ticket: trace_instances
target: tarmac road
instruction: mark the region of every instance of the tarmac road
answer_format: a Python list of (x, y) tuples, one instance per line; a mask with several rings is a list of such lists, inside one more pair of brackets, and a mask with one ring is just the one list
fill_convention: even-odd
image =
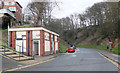
[(19, 65), (25, 66), (23, 64), (19, 63), (18, 62), (8, 58), (3, 57), (0, 55), (2, 62), (1, 60), (0, 66), (2, 67), (2, 71), (9, 70), (7, 69), (12, 69), (18, 67), (19, 67)]
[(118, 71), (118, 67), (103, 57), (95, 50), (93, 49), (82, 48), (78, 48), (75, 53), (65, 53), (65, 55), (60, 56), (51, 61), (36, 65), (25, 68), (23, 68), (15, 71)]

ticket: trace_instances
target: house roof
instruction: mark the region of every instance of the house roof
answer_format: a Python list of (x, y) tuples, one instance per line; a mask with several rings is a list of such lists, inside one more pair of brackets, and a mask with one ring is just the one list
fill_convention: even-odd
[(53, 34), (57, 36), (58, 36), (60, 35), (56, 33), (45, 28), (41, 27), (32, 27), (28, 28), (9, 28), (8, 31), (24, 31), (31, 30), (35, 31), (40, 30), (44, 30), (46, 32)]
[(16, 1), (16, 2), (21, 8), (23, 7), (19, 4), (20, 3)]

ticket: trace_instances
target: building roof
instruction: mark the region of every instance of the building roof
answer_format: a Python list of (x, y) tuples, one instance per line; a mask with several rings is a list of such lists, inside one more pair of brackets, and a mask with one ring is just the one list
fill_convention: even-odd
[(41, 27), (32, 27), (28, 28), (9, 28), (8, 31), (25, 31), (29, 30), (27, 31), (32, 30), (36, 31), (39, 30), (44, 30), (46, 32), (53, 34), (57, 36), (58, 36), (60, 35), (56, 33), (45, 28)]
[(21, 8), (23, 7), (19, 4), (20, 3), (16, 1), (16, 2)]

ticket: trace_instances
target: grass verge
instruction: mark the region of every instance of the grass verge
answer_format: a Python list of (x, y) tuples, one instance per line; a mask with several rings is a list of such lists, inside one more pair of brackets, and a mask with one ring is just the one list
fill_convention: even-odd
[(8, 33), (8, 29), (2, 29), (2, 32)]
[(60, 45), (60, 53), (66, 53), (68, 49), (68, 47), (64, 45)]
[[(107, 45), (98, 45), (100, 46), (94, 45), (78, 45), (75, 47), (87, 48), (92, 48), (97, 49), (108, 50), (107, 47)], [(111, 52), (115, 54), (119, 54), (120, 56), (120, 53), (118, 49), (118, 46), (114, 46), (113, 48), (114, 48)]]

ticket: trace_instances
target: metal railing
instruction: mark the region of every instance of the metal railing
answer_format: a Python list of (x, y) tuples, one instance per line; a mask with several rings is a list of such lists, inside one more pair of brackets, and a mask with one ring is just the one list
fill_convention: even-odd
[(14, 50), (14, 48), (13, 47), (9, 47), (9, 45), (8, 46), (2, 45), (1, 45), (4, 49), (4, 57), (6, 55), (5, 52), (6, 52), (6, 48), (11, 50), (17, 53), (19, 53), (19, 60), (20, 62), (20, 57), (24, 55), (27, 56), (29, 56), (24, 54), (24, 50), (25, 48), (27, 52), (28, 49), (28, 52), (32, 52), (32, 56), (34, 60), (34, 51), (31, 49), (23, 47), (23, 43), (22, 41), (22, 46), (20, 45), (15, 44), (11, 42), (9, 42), (5, 40), (0, 39), (2, 41), (6, 42), (7, 44), (15, 45), (15, 47), (18, 46), (19, 47), (19, 51)]

